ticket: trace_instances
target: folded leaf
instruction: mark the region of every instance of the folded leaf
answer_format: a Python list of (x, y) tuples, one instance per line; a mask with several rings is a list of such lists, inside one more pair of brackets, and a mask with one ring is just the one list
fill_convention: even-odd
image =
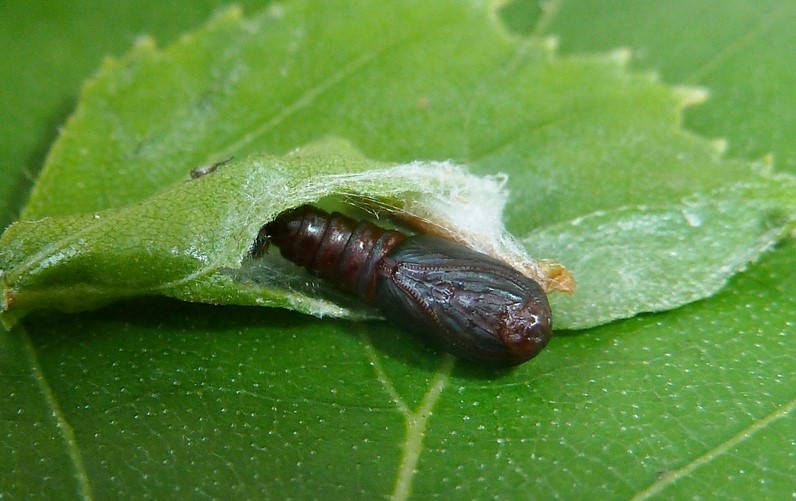
[(17, 222), (0, 238), (0, 267), (2, 274), (4, 319), (9, 324), (31, 309), (47, 308), (74, 311), (90, 309), (124, 297), (159, 294), (194, 301), (228, 304), (282, 306), (317, 315), (362, 317), (368, 313), (361, 303), (336, 293), (331, 284), (320, 282), (273, 254), (267, 259), (252, 259), (249, 252), (261, 227), (286, 209), (334, 196), (387, 215), (401, 216), (404, 222), (419, 221), (426, 229), (458, 240), (529, 270), (541, 284), (546, 284), (545, 271), (528, 258), (499, 222), (506, 196), (499, 179), (473, 176), (451, 163), (425, 162), (391, 166), (365, 159), (344, 142), (330, 139), (283, 157), (258, 156), (206, 170), (209, 174), (175, 186), (129, 207), (86, 214)]

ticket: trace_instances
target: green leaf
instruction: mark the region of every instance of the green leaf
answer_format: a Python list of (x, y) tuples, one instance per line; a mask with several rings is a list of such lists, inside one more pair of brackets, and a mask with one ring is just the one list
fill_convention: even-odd
[[(332, 15), (336, 8), (296, 2), (244, 19), (238, 9), (227, 10), (204, 28), (162, 51), (145, 38), (122, 61), (107, 60), (98, 75), (85, 86), (81, 104), (55, 145), (22, 217), (28, 219), (101, 211), (143, 201), (183, 178), (188, 167), (251, 151), (287, 151), (324, 134), (335, 133), (351, 139), (377, 159), (444, 158), (449, 155), (473, 165), (476, 172), (509, 172), (514, 201), (508, 212), (510, 227), (523, 236), (533, 257), (557, 260), (562, 248), (561, 229), (549, 225), (608, 211), (597, 230), (578, 224), (575, 237), (566, 231), (568, 258), (588, 285), (574, 301), (557, 301), (556, 324), (561, 328), (585, 328), (643, 312), (672, 308), (715, 293), (733, 273), (773, 243), (791, 225), (792, 205), (776, 180), (757, 179), (755, 197), (777, 203), (750, 214), (740, 198), (726, 217), (752, 219), (746, 233), (712, 231), (710, 246), (735, 249), (729, 253), (704, 252), (682, 261), (670, 245), (693, 237), (688, 224), (649, 226), (645, 234), (628, 239), (626, 206), (633, 204), (671, 205), (709, 190), (737, 191), (756, 176), (745, 163), (718, 160), (713, 144), (686, 134), (675, 127), (679, 108), (704, 97), (695, 90), (671, 90), (649, 77), (624, 72), (624, 51), (605, 57), (555, 59), (548, 45), (534, 41), (509, 40), (488, 17), (484, 7), (434, 5), (456, 30), (447, 37), (427, 36), (438, 17), (419, 16), (408, 3), (361, 6), (343, 19)], [(12, 238), (26, 238), (19, 225), (3, 239), (14, 255), (0, 264), (6, 271), (6, 306), (31, 309), (49, 304), (76, 311), (82, 303), (88, 309), (113, 298), (154, 293), (219, 303), (279, 305), (322, 314), (345, 314), (349, 309), (317, 305), (330, 295), (314, 285), (291, 297), (282, 289), (237, 284), (229, 271), (239, 268), (257, 228), (283, 209), (344, 191), (345, 184), (307, 199), (295, 186), (314, 171), (293, 166), (291, 179), (272, 179), (267, 172), (252, 170), (255, 179), (170, 201), (146, 202), (150, 209), (102, 218), (86, 236), (88, 248), (60, 238), (61, 246), (50, 246), (56, 235), (46, 229), (32, 239), (56, 253), (33, 248), (15, 252)], [(184, 214), (200, 235), (236, 239), (216, 244), (191, 238), (180, 221), (170, 216), (166, 226), (147, 223), (165, 214)], [(421, 82), (401, 77), (421, 53), (447, 63), (427, 67)], [(472, 105), (463, 114), (443, 91), (454, 72), (470, 84), (453, 96)], [(485, 35), (467, 51), (468, 57), (454, 56), (453, 36), (476, 31)], [(381, 110), (368, 119), (368, 130), (335, 112), (339, 110)], [(611, 250), (611, 259), (586, 261), (592, 238)], [(407, 22), (387, 30), (369, 21), (389, 11)], [(143, 265), (130, 271), (150, 277), (144, 281), (112, 271), (128, 260)], [(87, 224), (69, 220), (32, 224), (73, 234), (72, 225)], [(37, 262), (46, 263), (46, 274), (34, 279), (17, 278), (16, 266), (38, 273)], [(352, 44), (346, 36), (356, 26), (372, 44)], [(264, 274), (295, 283), (295, 272), (268, 269)], [(284, 204), (268, 185), (293, 187)], [(772, 230), (764, 221), (775, 208), (784, 213)], [(76, 270), (61, 256), (64, 248), (82, 262)], [(480, 244), (486, 250), (496, 249), (504, 235), (497, 231), (495, 241)], [(207, 265), (182, 266), (177, 261), (197, 261), (196, 248)], [(216, 200), (222, 189), (238, 199), (236, 203)], [(168, 239), (152, 243), (160, 235), (177, 235), (180, 245)], [(102, 275), (101, 285), (85, 279), (87, 273)], [(728, 225), (726, 218), (706, 226), (720, 230)], [(254, 197), (266, 207), (242, 208)], [(221, 221), (237, 230), (234, 234), (215, 227)], [(598, 278), (615, 286), (612, 291), (596, 286)], [(55, 292), (46, 291), (46, 277), (54, 277)], [(656, 261), (632, 259), (656, 251)], [(191, 203), (204, 211), (203, 215), (187, 213)], [(311, 41), (295, 34), (311, 29)], [(489, 208), (467, 200), (474, 211)], [(442, 144), (461, 144), (461, 150), (451, 150)], [(296, 78), (295, 68), (312, 68)], [(371, 135), (391, 140), (374, 144)], [(462, 196), (449, 189), (452, 201)], [(28, 282), (39, 288), (26, 293)], [(330, 21), (315, 25), (316, 16)], [(380, 197), (379, 190), (362, 195)], [(36, 257), (29, 263), (25, 251)], [(223, 265), (222, 275), (212, 272)]]
[[(796, 251), (791, 241), (780, 245), (713, 298), (672, 311), (618, 322), (575, 335), (560, 334), (533, 363), (502, 377), (445, 360), (382, 323), (350, 323), (261, 309), (217, 308), (158, 300), (120, 304), (99, 312), (76, 315), (35, 315), (2, 339), (0, 371), (8, 386), (0, 413), (5, 437), (0, 460), (7, 467), (0, 486), (14, 498), (42, 493), (111, 496), (342, 497), (413, 494), (419, 498), (459, 493), (464, 497), (576, 497), (590, 491), (601, 497), (690, 497), (707, 492), (718, 497), (789, 497), (795, 472), (790, 436), (794, 399), (792, 326)], [(554, 114), (535, 140), (507, 141), (507, 155), (479, 155), (474, 147), (512, 125), (480, 100), (506, 101), (509, 112), (520, 108), (506, 89), (492, 85), (492, 73), (455, 71), (456, 62), (482, 56), (499, 61), (491, 28), (451, 20), (458, 10), (423, 4), (398, 24), (386, 9), (373, 15), (385, 34), (393, 24), (417, 28), (421, 16), (430, 19), (415, 38), (374, 59), (374, 69), (343, 81), (361, 93), (355, 107), (335, 92), (300, 118), (282, 120), (270, 139), (250, 150), (280, 154), (329, 132), (349, 139), (370, 157), (391, 162), (450, 158), (484, 172), (511, 172), (507, 225), (524, 238), (598, 211), (642, 218), (638, 205), (667, 210), (752, 181), (745, 163), (722, 160), (708, 144), (679, 130), (677, 97), (668, 88), (614, 66), (609, 72), (605, 57), (543, 58), (550, 64), (593, 61), (596, 68), (573, 79), (573, 103), (587, 102), (600, 68), (616, 78), (616, 102), (605, 98), (603, 107), (573, 107), (573, 130), (557, 129)], [(668, 3), (654, 8), (643, 2), (597, 2), (545, 3), (559, 9), (540, 16), (534, 30), (559, 35), (563, 46), (591, 52), (630, 44), (645, 67), (660, 68), (667, 81), (710, 85), (712, 101), (689, 112), (687, 120), (708, 136), (730, 136), (729, 150), (751, 158), (773, 151), (778, 165), (794, 173), (792, 107), (792, 7), (785, 2)], [(29, 2), (2, 4), (15, 30), (2, 30), (4, 81), (0, 126), (9, 169), (0, 170), (4, 189), (21, 184), (16, 177), (46, 143), (65, 103), (104, 49), (93, 36), (111, 37), (118, 52), (135, 32), (153, 31), (161, 41), (195, 25), (198, 13), (210, 10), (197, 2), (103, 7), (81, 2), (36, 16)], [(384, 57), (435, 37), (452, 48), (447, 57), (435, 58), (417, 48), (414, 64), (395, 65)], [(399, 84), (426, 88), (411, 101), (446, 113), (429, 113), (426, 122), (400, 112)], [(226, 156), (175, 157), (172, 175), (155, 192), (179, 181), (188, 169)], [(558, 190), (574, 178), (549, 176), (569, 167), (576, 174), (585, 155), (591, 175), (575, 182), (575, 191)], [(321, 17), (302, 16), (317, 27), (337, 23), (360, 7), (351, 7)], [(629, 81), (666, 97), (657, 109), (653, 97), (632, 93)], [(598, 174), (613, 166), (628, 173), (624, 184)], [(129, 175), (135, 202), (154, 196)], [(638, 119), (619, 131), (607, 126), (621, 124), (619, 109)], [(693, 147), (704, 152), (696, 160), (684, 154), (680, 170), (676, 155)], [(651, 185), (637, 183), (651, 167), (661, 176)], [(42, 68), (55, 67), (59, 78), (41, 77)], [(376, 101), (369, 90), (384, 91), (388, 102)], [(780, 208), (758, 222), (779, 221)], [(338, 30), (356, 42), (363, 32)], [(426, 73), (438, 66), (444, 75), (434, 80)], [(545, 87), (533, 80), (516, 91)], [(671, 119), (660, 124), (659, 109)]]

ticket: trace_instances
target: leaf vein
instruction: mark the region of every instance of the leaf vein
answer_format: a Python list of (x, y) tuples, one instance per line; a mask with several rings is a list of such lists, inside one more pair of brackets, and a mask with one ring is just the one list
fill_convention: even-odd
[(425, 437), (426, 425), (441, 394), (447, 385), (455, 363), (455, 358), (447, 353), (440, 366), (435, 377), (424, 396), (417, 410), (406, 418), (406, 440), (404, 444), (401, 462), (391, 498), (394, 501), (405, 501), (410, 496), (414, 477)]
[(796, 410), (796, 400), (793, 400), (765, 417), (756, 421), (742, 431), (678, 469), (671, 472), (659, 480), (651, 484), (632, 498), (633, 501), (649, 499), (680, 480), (687, 477), (694, 471), (727, 453), (734, 447), (753, 437), (756, 433), (770, 425), (777, 420), (785, 418)]
[(370, 339), (364, 329), (361, 329), (360, 336), (366, 351), (367, 356), (370, 361), (378, 380), (390, 398), (402, 415), (407, 420), (411, 418), (412, 413), (408, 406), (394, 387), (380, 362)]
[(32, 373), (46, 403), (50, 408), (57, 427), (66, 446), (67, 454), (72, 461), (79, 491), (80, 498), (87, 500), (93, 499), (90, 482), (81, 453), (76, 441), (73, 429), (67, 420), (53, 392), (44, 375), (33, 345), (26, 331), (20, 328), (18, 331), (24, 343), (29, 358)]

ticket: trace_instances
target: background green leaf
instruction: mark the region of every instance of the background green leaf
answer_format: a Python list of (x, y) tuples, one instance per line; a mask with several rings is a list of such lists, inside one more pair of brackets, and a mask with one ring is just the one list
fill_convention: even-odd
[[(795, 463), (787, 423), (793, 412), (794, 308), (796, 249), (786, 242), (715, 298), (668, 313), (637, 318), (570, 336), (560, 335), (537, 361), (499, 379), (476, 368), (456, 365), (382, 324), (315, 321), (292, 314), (143, 301), (78, 316), (40, 316), (3, 338), (2, 373), (9, 386), (2, 416), (8, 438), (3, 448), (3, 488), (10, 493), (53, 492), (162, 496), (168, 494), (309, 497), (328, 494), (359, 498), (374, 493), (402, 493), (408, 485), (419, 498), (450, 490), (471, 498), (488, 492), (500, 495), (577, 496), (585, 489), (603, 496), (689, 495), (708, 486), (718, 497), (756, 495), (782, 498), (791, 492)], [(705, 135), (734, 137), (730, 152), (751, 159), (770, 151), (792, 173), (793, 117), (773, 111), (793, 109), (787, 69), (794, 44), (786, 45), (795, 13), (789, 4), (667, 4), (668, 17), (647, 3), (548, 3), (558, 9), (530, 24), (544, 33), (556, 33), (567, 50), (595, 51), (628, 44), (668, 81), (709, 85), (715, 96), (708, 106), (691, 110), (687, 121)], [(26, 43), (11, 35), (3, 67), (15, 69), (2, 93), (6, 109), (25, 118), (3, 121), (10, 169), (4, 169), (4, 186), (16, 186), (26, 158), (35, 158), (35, 142), (50, 143), (48, 133), (25, 135), (26, 129), (45, 129), (60, 101), (74, 95), (79, 84), (107, 51), (124, 52), (134, 33), (144, 30), (166, 39), (200, 24), (206, 13), (175, 16), (149, 5), (103, 11), (79, 5), (66, 12), (49, 11), (47, 18), (11, 2), (3, 6), (11, 17), (20, 8), (14, 30), (28, 30)], [(468, 142), (485, 128), (462, 119), (474, 116), (452, 97), (449, 104), (472, 133), (448, 144), (445, 133), (428, 137), (430, 148), (476, 165), (495, 154), (457, 155), (463, 151), (488, 152), (500, 133), (499, 114), (486, 125), (498, 124), (493, 136)], [(551, 205), (565, 215), (558, 221), (546, 211), (527, 219), (541, 199), (523, 200), (526, 186), (512, 189), (517, 197), (510, 206), (509, 225), (523, 236), (540, 221), (561, 222), (582, 213), (577, 201), (561, 200)], [(86, 38), (106, 36), (119, 44), (97, 50), (96, 41), (71, 54), (63, 78), (46, 80), (46, 93), (29, 84), (45, 56), (81, 46), (81, 28)], [(659, 191), (636, 193), (630, 185), (610, 201), (632, 195), (627, 203), (671, 201), (689, 194), (664, 181)], [(413, 149), (409, 139), (396, 133), (394, 157), (435, 157)], [(595, 151), (575, 138), (539, 137), (539, 143)], [(705, 189), (734, 179), (732, 168), (723, 179), (697, 179)], [(748, 61), (755, 61), (759, 72), (776, 78), (749, 78)], [(661, 110), (675, 110), (664, 86)], [(373, 134), (369, 155), (377, 151), (380, 134), (402, 130)], [(596, 163), (610, 164), (623, 155), (618, 151)], [(727, 165), (705, 149), (705, 161)], [(57, 19), (58, 30), (47, 30), (47, 19)], [(40, 46), (39, 58), (22, 56)], [(765, 125), (745, 131), (751, 119)], [(680, 53), (703, 54), (703, 59), (682, 57)], [(544, 148), (534, 162), (545, 166)], [(660, 159), (663, 152), (651, 149), (650, 158)], [(489, 89), (489, 74), (477, 83)]]

